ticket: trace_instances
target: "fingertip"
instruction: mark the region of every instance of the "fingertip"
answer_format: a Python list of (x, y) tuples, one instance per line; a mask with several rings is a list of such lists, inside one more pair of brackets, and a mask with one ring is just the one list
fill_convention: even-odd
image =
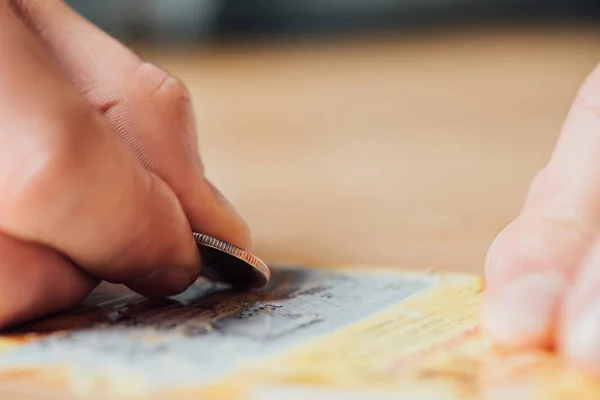
[[(493, 265), (496, 258), (502, 257), (502, 254), (510, 251), (511, 243), (505, 243), (510, 241), (511, 237), (518, 234), (519, 223), (523, 218), (523, 214), (516, 219), (507, 224), (498, 234), (490, 246), (486, 255), (484, 266), (486, 274), (493, 269)], [(524, 213), (528, 212), (530, 203), (535, 197), (541, 184), (541, 182), (545, 169), (540, 169), (535, 175), (532, 180), (527, 193), (523, 209)]]
[(563, 306), (559, 340), (562, 353), (573, 363), (600, 376), (600, 268), (600, 237), (597, 237), (587, 254), (579, 269), (578, 274), (565, 298)]
[(583, 309), (576, 318), (567, 318), (567, 323), (563, 325), (561, 339), (561, 351), (570, 362), (595, 374), (600, 375), (600, 300), (596, 300)]
[(176, 295), (184, 291), (195, 282), (199, 275), (199, 270), (195, 269), (177, 266), (161, 266), (148, 271), (143, 275), (128, 285), (129, 288), (143, 295), (151, 297), (163, 297)]
[(198, 197), (200, 200), (198, 204), (203, 206), (193, 208), (189, 214), (191, 215), (191, 224), (195, 231), (209, 235), (232, 244), (247, 251), (251, 249), (252, 243), (250, 230), (248, 225), (232, 204), (213, 183), (207, 179), (203, 179), (202, 183), (199, 187), (199, 192)]
[(555, 325), (557, 320), (561, 296), (565, 286), (564, 277), (556, 271), (551, 270), (523, 274), (499, 289), (494, 295), (485, 299), (482, 314), (482, 329), (498, 343), (506, 347), (519, 348), (538, 348), (547, 347), (552, 344)]
[(199, 275), (201, 266), (201, 257), (188, 220), (175, 193), (159, 178), (150, 172), (140, 168), (135, 178), (130, 181), (130, 191), (124, 203), (119, 203), (119, 215), (114, 215), (110, 222), (117, 225), (110, 227), (118, 238), (110, 240), (107, 233), (105, 239), (100, 239), (98, 243), (108, 248), (110, 257), (104, 257), (101, 263), (85, 266), (94, 274), (109, 282), (123, 284), (141, 294), (151, 296), (167, 296), (181, 292), (194, 282)]
[(148, 257), (138, 254), (138, 258), (147, 260), (140, 273), (132, 276), (127, 286), (141, 294), (149, 296), (168, 296), (180, 293), (189, 287), (199, 277), (201, 266), (201, 256), (187, 218), (176, 196), (162, 180), (151, 173), (149, 173), (151, 179), (155, 181), (153, 185), (154, 189), (153, 202), (146, 211), (147, 216), (152, 218), (152, 224), (146, 228), (145, 242), (137, 251), (143, 254), (147, 248)]
[(528, 220), (521, 216), (505, 228), (498, 236), (490, 248), (485, 268), (486, 280), (481, 319), (482, 330), (496, 343), (510, 348), (545, 348), (552, 345), (562, 297), (567, 285), (566, 267), (568, 263), (566, 258), (557, 256), (555, 243), (552, 234), (553, 229), (533, 220)]

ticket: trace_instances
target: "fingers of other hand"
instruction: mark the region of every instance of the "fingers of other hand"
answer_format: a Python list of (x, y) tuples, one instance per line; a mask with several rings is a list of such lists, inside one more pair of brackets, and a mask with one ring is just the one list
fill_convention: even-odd
[(44, 245), (63, 255), (90, 274), (107, 281), (124, 283), (144, 294), (171, 294), (185, 289), (197, 276), (200, 262), (198, 250), (191, 234), (191, 228), (176, 196), (166, 184), (143, 167), (100, 115), (72, 87), (54, 62), (14, 15), (7, 12), (0, 12), (0, 68), (3, 72), (0, 76), (0, 143), (0, 230), (7, 235), (22, 241)]
[(583, 357), (592, 358), (600, 368), (600, 310), (594, 294), (600, 293), (600, 257), (590, 250), (600, 230), (600, 69), (596, 69), (585, 82), (565, 121), (559, 140), (551, 160), (532, 186), (525, 205), (519, 217), (497, 237), (488, 254), (485, 273), (487, 279), (482, 322), (484, 328), (500, 343), (511, 346), (553, 346), (558, 344), (575, 359)]
[(93, 106), (102, 111), (114, 131), (118, 132), (144, 166), (165, 181), (177, 195), (194, 230), (219, 238), (246, 249), (250, 248), (250, 236), (247, 226), (231, 206), (204, 178), (204, 170), (197, 151), (197, 141), (189, 93), (182, 83), (154, 65), (142, 62), (136, 55), (120, 43), (84, 19), (59, 0), (14, 0), (20, 15), (57, 58), (73, 84)]
[[(559, 345), (568, 358), (599, 375), (600, 373), (600, 233), (597, 229), (594, 241), (581, 264), (580, 271), (566, 295), (559, 335)], [(584, 84), (576, 103), (582, 116), (580, 123), (586, 127), (596, 142), (600, 140), (600, 67), (597, 67)], [(591, 183), (592, 190), (600, 191), (597, 175), (595, 183)], [(596, 202), (596, 207), (600, 210), (600, 202)], [(598, 158), (598, 147), (594, 147), (597, 151), (595, 157)]]
[(572, 360), (600, 375), (600, 238), (599, 236), (582, 264), (581, 269), (573, 285), (566, 295), (563, 314), (558, 335), (559, 347)]

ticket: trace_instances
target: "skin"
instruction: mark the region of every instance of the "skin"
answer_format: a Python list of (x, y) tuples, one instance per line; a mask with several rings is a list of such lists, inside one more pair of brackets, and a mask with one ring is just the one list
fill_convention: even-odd
[(152, 296), (172, 295), (181, 292), (197, 278), (201, 267), (201, 258), (191, 234), (192, 230), (213, 236), (249, 250), (250, 236), (246, 225), (220, 193), (206, 179), (196, 145), (197, 141), (188, 92), (181, 82), (156, 66), (144, 62), (121, 44), (82, 18), (59, 0), (1, 1), (0, 6), (0, 215), (0, 329), (75, 306), (102, 280), (123, 284), (140, 293)]
[[(199, 231), (250, 249), (249, 229), (219, 192), (206, 179), (196, 146), (196, 136), (188, 92), (178, 80), (156, 66), (144, 62), (125, 47), (77, 15), (60, 0), (0, 0), (0, 247), (0, 328), (75, 306), (102, 280), (121, 283), (145, 295), (168, 295), (182, 291), (198, 277), (202, 261), (189, 231)], [(481, 326), (499, 345), (515, 348), (554, 348), (575, 364), (600, 375), (600, 67), (585, 80), (567, 116), (559, 140), (549, 162), (534, 179), (520, 215), (496, 238), (489, 250), (485, 268), (486, 282)]]
[(485, 269), (487, 283), (482, 314), (482, 327), (500, 345), (512, 348), (554, 348), (574, 364), (600, 377), (600, 91), (600, 67), (597, 67), (583, 83), (566, 117), (559, 140), (548, 163), (533, 181), (521, 213), (497, 237), (488, 252)]

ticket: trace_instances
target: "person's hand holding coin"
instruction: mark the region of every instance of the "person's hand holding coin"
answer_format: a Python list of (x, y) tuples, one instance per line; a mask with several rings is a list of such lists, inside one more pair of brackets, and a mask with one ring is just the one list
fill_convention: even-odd
[(501, 345), (517, 348), (557, 348), (569, 361), (600, 374), (600, 66), (588, 78), (581, 88), (564, 123), (560, 138), (551, 159), (534, 180), (520, 215), (501, 232), (489, 250), (486, 265), (486, 289), (482, 320), (484, 330)]
[(178, 293), (188, 287), (200, 273), (201, 259), (192, 231), (204, 233), (247, 250), (251, 244), (248, 229), (228, 203), (206, 179), (198, 151), (189, 94), (179, 81), (156, 66), (144, 62), (121, 44), (82, 18), (59, 0), (14, 0), (0, 3), (0, 207), (0, 328), (66, 309), (77, 304), (102, 280), (123, 284), (145, 295), (166, 295)]

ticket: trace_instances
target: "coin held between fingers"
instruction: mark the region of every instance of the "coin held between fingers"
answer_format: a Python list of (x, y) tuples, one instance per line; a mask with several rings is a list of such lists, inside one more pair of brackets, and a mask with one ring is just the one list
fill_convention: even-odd
[(268, 284), (270, 277), (270, 270), (264, 262), (250, 253), (238, 247), (224, 241), (202, 234), (194, 232), (193, 234), (201, 254), (202, 260), (201, 276), (209, 280), (228, 284), (237, 289), (255, 289), (264, 287)]

